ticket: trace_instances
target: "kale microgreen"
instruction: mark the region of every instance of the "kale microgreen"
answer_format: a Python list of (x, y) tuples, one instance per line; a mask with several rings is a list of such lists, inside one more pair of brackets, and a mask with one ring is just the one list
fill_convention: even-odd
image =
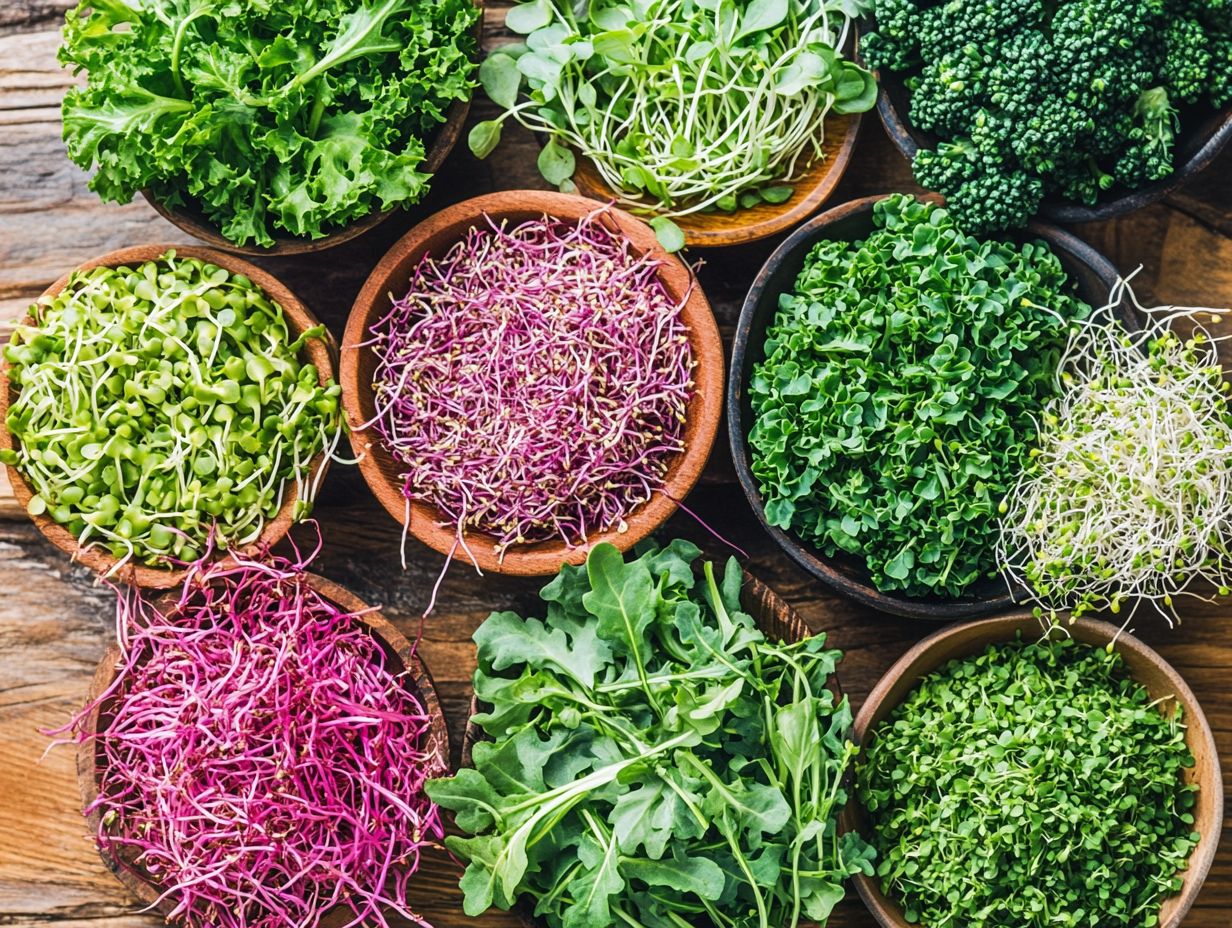
[(469, 863), (461, 883), (467, 914), (478, 915), (493, 904), (506, 909), (523, 896), (551, 928), (592, 928), (599, 925), (674, 926), (711, 924), (728, 928), (785, 928), (808, 918), (823, 923), (843, 893), (842, 880), (857, 871), (872, 873), (869, 848), (856, 834), (837, 836), (836, 818), (846, 799), (842, 781), (855, 749), (848, 740), (851, 711), (826, 685), (841, 655), (825, 648), (824, 634), (791, 644), (769, 641), (740, 606), (742, 572), (733, 559), (720, 580), (708, 562), (695, 574), (699, 550), (679, 539), (662, 548), (645, 548), (627, 561), (611, 545), (597, 545), (583, 567), (566, 566), (542, 591), (544, 619), (495, 612), (477, 631), (478, 661), (474, 687), (483, 709), (473, 720), (493, 739), (474, 745), (474, 767), (429, 784), (430, 798), (456, 813), (456, 826), (468, 835), (447, 838), (449, 848)]
[[(581, 5), (564, 0), (527, 0), (508, 11), (507, 26), (527, 39), (490, 55), (479, 72), (487, 95), (506, 111), (496, 119), (475, 125), (469, 140), (473, 153), (484, 158), (499, 141), (501, 124), (510, 117), (549, 138), (538, 163), (544, 178), (554, 185), (569, 184), (575, 168), (574, 150), (585, 155), (624, 205), (656, 212), (665, 218), (703, 210), (733, 211), (766, 202), (781, 203), (792, 195), (791, 181), (807, 163), (822, 156), (822, 126), (826, 113), (856, 113), (872, 107), (877, 88), (869, 72), (840, 57), (853, 18), (869, 10), (865, 0), (592, 0)], [(678, 234), (661, 222), (660, 234), (669, 245)]]
[(1181, 771), (1195, 763), (1186, 744), (1180, 706), (1166, 711), (1129, 677), (1119, 653), (1062, 638), (991, 645), (974, 657), (952, 661), (926, 677), (869, 737), (857, 769), (857, 796), (868, 814), (882, 888), (901, 903), (908, 921), (933, 928), (949, 926), (1034, 928), (1150, 927), (1156, 924), (1161, 900), (1181, 887), (1181, 872), (1200, 837), (1192, 831), (1196, 786), (1184, 784)]
[(862, 558), (879, 590), (956, 595), (993, 570), (998, 503), (1026, 465), (1039, 411), (1056, 390), (1055, 372), (1070, 320), (1086, 315), (1090, 308), (1076, 298), (1058, 258), (1041, 242), (1021, 244), (971, 238), (956, 226), (944, 208), (895, 195), (876, 204), (874, 231), (860, 241), (822, 240), (811, 251), (791, 293), (781, 295), (780, 308), (765, 333), (765, 359), (755, 366), (748, 389), (755, 420), (749, 435), (753, 471), (764, 497), (767, 520), (831, 554), (845, 552)]
[(103, 199), (125, 202), (144, 187), (166, 206), (196, 206), (232, 243), (272, 245), (276, 234), (318, 238), (372, 212), (417, 201), (426, 190), (425, 145), (454, 100), (466, 99), (472, 87), (476, 8), (469, 0), (162, 0), (81, 0), (67, 15), (60, 62), (86, 74), (86, 86), (70, 89), (63, 102), (64, 135), (71, 160), (94, 173), (89, 184)]

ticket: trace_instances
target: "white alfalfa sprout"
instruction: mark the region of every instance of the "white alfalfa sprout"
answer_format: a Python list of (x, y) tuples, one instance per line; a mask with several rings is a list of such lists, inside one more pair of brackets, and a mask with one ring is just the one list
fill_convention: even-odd
[[(1219, 321), (1219, 309), (1142, 307), (1125, 279), (1112, 289), (1108, 303), (1076, 326), (1058, 366), (1058, 396), (1045, 407), (1032, 464), (1002, 503), (997, 558), (1009, 579), (1033, 595), (1045, 616), (1069, 609), (1073, 618), (1103, 608), (1119, 614), (1125, 604), (1151, 603), (1171, 623), (1179, 620), (1173, 601), (1182, 595), (1208, 599), (1232, 588), (1232, 419), (1216, 342), (1198, 320)], [(1141, 331), (1129, 332), (1113, 312), (1127, 298), (1147, 319)], [(1181, 321), (1192, 334), (1174, 333), (1171, 324)]]

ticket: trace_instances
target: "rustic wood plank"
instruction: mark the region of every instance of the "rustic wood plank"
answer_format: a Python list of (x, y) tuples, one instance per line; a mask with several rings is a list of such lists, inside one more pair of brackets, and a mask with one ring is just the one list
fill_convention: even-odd
[[(0, 475), (0, 802), (5, 806), (5, 841), (0, 843), (0, 924), (153, 928), (161, 920), (141, 914), (97, 860), (79, 814), (71, 748), (56, 748), (40, 759), (50, 740), (38, 731), (64, 724), (82, 700), (94, 664), (112, 634), (112, 595), (65, 561), (29, 525)], [(117, 247), (151, 241), (180, 242), (186, 239), (145, 204), (101, 204), (87, 188), (85, 175), (67, 161), (59, 135), (58, 100), (71, 80), (54, 61), (58, 27), (69, 0), (8, 0), (0, 6), (0, 247), (0, 319), (15, 319), (51, 280), (86, 258)], [(1127, 271), (1142, 262), (1141, 288), (1175, 303), (1232, 304), (1232, 159), (1229, 152), (1210, 171), (1168, 200), (1131, 217), (1079, 230)], [(702, 517), (750, 551), (750, 569), (798, 608), (813, 630), (826, 630), (847, 656), (840, 670), (845, 691), (857, 706), (880, 674), (929, 627), (872, 613), (831, 594), (781, 556), (761, 532), (733, 484), (725, 449), (718, 448), (708, 470), (709, 481), (689, 499)], [(414, 636), (442, 558), (411, 541), (407, 573), (398, 567), (399, 529), (376, 504), (353, 469), (333, 469), (317, 512), (328, 542), (318, 569), (386, 610), (403, 631)], [(534, 168), (536, 142), (512, 125), (499, 151), (483, 163), (459, 146), (425, 203), (364, 238), (323, 255), (266, 262), (338, 333), (366, 272), (395, 239), (420, 217), (457, 199), (493, 188), (544, 187)], [(491, 609), (532, 609), (537, 582), (484, 576), (455, 564), (445, 579), (437, 612), (422, 623), (422, 654), (435, 675), (458, 750), (475, 656), (469, 637)], [(1232, 609), (1198, 604), (1178, 630), (1142, 616), (1136, 629), (1182, 671), (1202, 701), (1214, 728), (1227, 779), (1232, 768)], [(748, 283), (781, 236), (770, 241), (691, 258), (704, 262), (699, 276), (728, 335)], [(867, 119), (851, 167), (831, 202), (890, 189), (913, 189), (909, 168), (872, 119)], [(471, 923), (459, 915), (455, 868), (440, 856), (425, 866), (416, 890), (423, 914), (442, 928)], [(1225, 844), (1186, 928), (1226, 928), (1232, 921), (1232, 846)], [(729, 553), (687, 516), (678, 514), (666, 531), (693, 538), (715, 557)], [(871, 917), (853, 898), (842, 905), (831, 922), (837, 928), (871, 928)], [(486, 11), (488, 47), (505, 42), (502, 2)], [(490, 103), (477, 102), (471, 122), (495, 115)], [(478, 925), (512, 926), (509, 916), (488, 915)]]

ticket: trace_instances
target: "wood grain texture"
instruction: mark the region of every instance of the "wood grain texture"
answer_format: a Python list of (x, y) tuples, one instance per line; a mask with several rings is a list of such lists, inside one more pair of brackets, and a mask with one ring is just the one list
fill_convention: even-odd
[[(98, 862), (79, 808), (72, 747), (52, 748), (39, 730), (62, 725), (84, 699), (95, 664), (112, 638), (113, 598), (43, 539), (0, 485), (0, 834), (0, 924), (28, 928), (56, 923), (62, 928), (156, 928), (161, 919), (144, 913)], [(15, 319), (51, 281), (82, 260), (124, 245), (186, 239), (144, 203), (102, 205), (86, 188), (86, 177), (66, 160), (59, 136), (58, 98), (70, 80), (55, 64), (56, 30), (68, 0), (1, 0), (0, 5), (0, 319)], [(1232, 155), (1226, 152), (1212, 168), (1173, 195), (1133, 216), (1078, 229), (1125, 272), (1142, 262), (1140, 281), (1161, 300), (1232, 305)], [(738, 488), (721, 441), (688, 506), (749, 553), (748, 569), (796, 607), (809, 625), (847, 653), (840, 670), (844, 690), (858, 708), (882, 673), (930, 628), (879, 614), (833, 594), (786, 558), (761, 530)], [(483, 163), (457, 145), (425, 202), (359, 239), (320, 255), (256, 260), (288, 283), (337, 336), (367, 273), (395, 240), (417, 220), (450, 203), (493, 189), (543, 187), (535, 167), (538, 146), (529, 134), (508, 125), (501, 148)], [(316, 570), (384, 608), (384, 615), (411, 638), (444, 558), (413, 541), (408, 545), (409, 570), (398, 567), (399, 529), (375, 501), (355, 468), (335, 467), (327, 480), (316, 512), (328, 540)], [(460, 746), (475, 656), (469, 636), (492, 609), (532, 609), (540, 581), (477, 574), (463, 565), (453, 565), (443, 584), (437, 611), (422, 624), (422, 657), (431, 668), (456, 747)], [(1136, 630), (1182, 673), (1206, 710), (1227, 779), (1232, 769), (1232, 608), (1189, 607), (1182, 627), (1170, 631), (1161, 621), (1142, 617)], [(743, 297), (765, 259), (785, 236), (781, 234), (761, 242), (704, 254), (699, 274), (728, 345)], [(871, 118), (831, 203), (888, 190), (914, 190), (907, 164)], [(516, 926), (514, 918), (497, 912), (472, 921), (461, 916), (455, 866), (438, 854), (417, 877), (419, 910), (440, 928)], [(1232, 841), (1225, 841), (1184, 928), (1227, 928), (1232, 922)], [(675, 515), (665, 533), (690, 537), (717, 558), (730, 552), (685, 514)], [(875, 921), (852, 891), (831, 920), (833, 928), (873, 928)], [(488, 9), (488, 47), (510, 40), (500, 29), (504, 9)], [(476, 100), (469, 123), (495, 116), (492, 105)]]

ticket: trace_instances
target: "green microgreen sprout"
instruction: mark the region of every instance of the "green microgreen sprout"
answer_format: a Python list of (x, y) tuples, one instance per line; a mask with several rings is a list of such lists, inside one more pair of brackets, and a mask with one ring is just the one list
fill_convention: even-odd
[(953, 660), (926, 676), (867, 738), (856, 771), (856, 794), (867, 815), (881, 889), (902, 905), (906, 921), (931, 928), (1149, 928), (1157, 923), (1161, 901), (1181, 888), (1181, 875), (1201, 836), (1193, 830), (1197, 786), (1184, 783), (1183, 771), (1196, 763), (1186, 743), (1181, 705), (1165, 699), (1153, 700), (1145, 688), (1131, 679), (1118, 650), (1081, 644), (1054, 626), (1042, 640), (993, 644), (974, 656)]
[(222, 549), (254, 542), (281, 507), (289, 485), (297, 489), (296, 519), (308, 515), (324, 469), (310, 466), (320, 453), (332, 454), (342, 433), (337, 384), (321, 384), (316, 366), (299, 358), (306, 342), (323, 336), (323, 327), (314, 327), (293, 338), (281, 307), (247, 277), (170, 250), (156, 260), (131, 267), (99, 267), (73, 274), (60, 293), (31, 306), (32, 323), (18, 326), (4, 353), (17, 394), (5, 420), (15, 447), (0, 454), (0, 460), (17, 468), (35, 492), (27, 507), (31, 516), (46, 514), (86, 546), (99, 545), (118, 561), (113, 571), (132, 560), (151, 566), (194, 561), (212, 545)]
[[(1202, 319), (1219, 319), (1217, 310), (1170, 307), (1146, 308), (1139, 303), (1126, 279), (1113, 288), (1108, 303), (1086, 320), (1075, 322), (1058, 374), (1059, 395), (1044, 409), (1034, 462), (1003, 500), (996, 556), (1009, 575), (1038, 601), (1041, 613), (1053, 616), (1068, 608), (1073, 619), (1099, 609), (1131, 618), (1139, 605), (1149, 603), (1171, 623), (1179, 620), (1175, 605), (1181, 595), (1208, 599), (1232, 586), (1232, 412), (1217, 346), (1224, 337), (1214, 337), (1202, 326)], [(1147, 320), (1141, 331), (1129, 332), (1113, 313), (1127, 298)]]

